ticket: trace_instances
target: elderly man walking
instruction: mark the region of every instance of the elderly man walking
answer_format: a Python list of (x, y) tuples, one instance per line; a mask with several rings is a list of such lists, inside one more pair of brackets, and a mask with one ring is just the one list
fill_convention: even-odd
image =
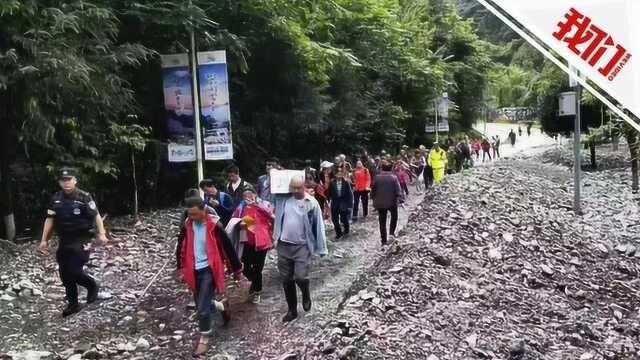
[(278, 256), (277, 266), (283, 283), (283, 287), (288, 307), (288, 313), (282, 318), (283, 322), (289, 322), (297, 318), (297, 299), (296, 283), (302, 294), (302, 303), (304, 311), (309, 311), (312, 305), (311, 300), (308, 275), (313, 255), (324, 256), (327, 252), (324, 223), (320, 206), (314, 197), (305, 192), (304, 179), (300, 178), (293, 178), (290, 183), (291, 194), (275, 196), (275, 217), (273, 233), (273, 238)]

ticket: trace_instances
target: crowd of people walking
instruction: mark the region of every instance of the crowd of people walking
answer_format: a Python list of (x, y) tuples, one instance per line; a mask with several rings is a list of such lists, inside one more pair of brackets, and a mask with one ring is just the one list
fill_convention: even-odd
[[(377, 213), (380, 235), (380, 244), (384, 247), (394, 239), (398, 222), (398, 212), (413, 189), (418, 193), (442, 182), (446, 175), (473, 166), (483, 152), (482, 161), (499, 158), (500, 141), (498, 137), (471, 140), (465, 135), (456, 142), (450, 138), (443, 143), (434, 143), (431, 149), (421, 146), (412, 151), (405, 145), (395, 157), (383, 151), (375, 157), (366, 152), (350, 158), (343, 154), (337, 156), (331, 161), (322, 161), (317, 170), (311, 161), (305, 161), (304, 176), (290, 178), (288, 193), (272, 193), (271, 188), (272, 170), (282, 170), (280, 160), (273, 158), (265, 162), (265, 174), (257, 179), (256, 186), (243, 179), (237, 166), (228, 167), (226, 184), (217, 184), (211, 179), (201, 180), (199, 187), (186, 191), (177, 242), (175, 259), (178, 272), (193, 294), (200, 335), (193, 355), (204, 355), (208, 350), (212, 332), (212, 316), (218, 310), (226, 324), (230, 319), (227, 308), (221, 297), (225, 287), (225, 272), (239, 280), (243, 274), (250, 284), (247, 293), (247, 302), (260, 304), (263, 287), (262, 276), (268, 252), (273, 249), (277, 252), (277, 267), (287, 308), (281, 321), (290, 322), (298, 317), (298, 291), (301, 296), (302, 310), (309, 311), (312, 307), (309, 273), (313, 257), (328, 255), (325, 225), (332, 224), (336, 242), (346, 239), (352, 234), (352, 225), (369, 217), (371, 211)], [(52, 199), (40, 247), (43, 252), (48, 251), (48, 242), (54, 227), (63, 240), (57, 254), (61, 276), (67, 292), (67, 305), (62, 316), (69, 316), (80, 311), (77, 286), (85, 286), (89, 291), (87, 303), (97, 301), (99, 286), (95, 279), (85, 274), (82, 269), (88, 259), (87, 240), (96, 229), (101, 243), (106, 241), (105, 232), (97, 206), (89, 195), (76, 187), (76, 173), (66, 168), (58, 177), (61, 190)]]

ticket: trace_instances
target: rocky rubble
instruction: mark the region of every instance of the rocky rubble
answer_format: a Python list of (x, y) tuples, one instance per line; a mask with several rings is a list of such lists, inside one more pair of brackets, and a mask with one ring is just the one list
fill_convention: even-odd
[[(613, 151), (611, 144), (606, 145), (600, 145), (596, 147), (596, 160), (599, 170), (624, 169), (629, 167), (630, 159), (629, 147), (625, 144), (620, 144), (617, 151)], [(574, 163), (574, 156), (572, 146), (557, 146), (545, 151), (539, 159), (547, 163), (562, 165), (571, 168)], [(591, 163), (590, 152), (588, 148), (581, 151), (583, 168), (590, 169)]]
[[(638, 197), (630, 192), (628, 172), (617, 170), (585, 174), (585, 216), (577, 217), (571, 212), (572, 178), (565, 166), (541, 165), (542, 157), (504, 161), (451, 177), (439, 188), (431, 192), (421, 204), (412, 197), (410, 221), (393, 246), (379, 252), (376, 217), (356, 223), (352, 238), (334, 242), (330, 234), (330, 255), (314, 264), (312, 274), (314, 309), (289, 325), (282, 325), (279, 320), (285, 310), (272, 251), (268, 256), (262, 305), (245, 304), (247, 283), (228, 282), (228, 296), (234, 319), (226, 330), (217, 325), (212, 359), (468, 359), (640, 359), (640, 266)], [(191, 296), (173, 272), (173, 248), (179, 209), (169, 209), (144, 214), (142, 221), (133, 226), (128, 218), (111, 219), (108, 223), (114, 242), (93, 252), (90, 267), (103, 284), (102, 301), (63, 321), (60, 316), (64, 295), (53, 256), (37, 255), (34, 244), (25, 244), (11, 252), (0, 251), (0, 262), (10, 265), (0, 269), (0, 359), (189, 359), (196, 332)], [(144, 292), (148, 282), (160, 271), (156, 284)]]
[[(177, 230), (178, 210), (171, 209), (147, 214), (145, 220), (133, 226), (129, 218), (119, 218), (108, 222), (112, 240), (110, 244), (93, 252), (88, 267), (90, 272), (97, 273), (103, 287), (99, 295), (100, 302), (86, 307), (81, 313), (66, 319), (60, 318), (60, 312), (64, 304), (64, 290), (59, 281), (54, 255), (43, 256), (38, 253), (34, 243), (19, 245), (18, 256), (7, 253), (0, 253), (0, 258), (13, 266), (0, 268), (0, 332), (3, 336), (0, 346), (0, 358), (21, 359), (70, 359), (131, 358), (136, 354), (157, 350), (152, 348), (157, 339), (152, 340), (136, 335), (135, 328), (151, 321), (146, 313), (137, 309), (144, 287), (152, 277), (168, 259), (173, 259), (173, 236)], [(84, 289), (80, 288), (80, 301), (84, 300)], [(181, 295), (184, 289), (175, 293)]]
[(628, 186), (620, 182), (625, 174), (607, 172), (587, 175), (585, 181), (588, 185), (584, 217), (575, 216), (571, 210), (571, 175), (565, 168), (543, 165), (536, 161), (503, 161), (494, 166), (477, 168), (450, 178), (425, 199), (421, 209), (413, 214), (404, 234), (378, 263), (367, 271), (366, 281), (356, 285), (339, 312), (329, 318), (324, 329), (301, 349), (304, 358), (354, 359), (639, 359), (640, 353), (640, 238), (636, 227), (640, 222), (636, 201)]
[[(108, 246), (94, 249), (88, 268), (102, 283), (101, 301), (87, 307), (77, 315), (62, 319), (59, 314), (64, 304), (64, 291), (59, 281), (54, 256), (38, 256), (35, 243), (21, 245), (12, 253), (0, 251), (0, 259), (10, 266), (0, 268), (0, 291), (12, 298), (0, 301), (0, 359), (40, 358), (44, 359), (189, 359), (198, 335), (191, 295), (175, 273), (174, 250), (180, 208), (143, 213), (142, 220), (133, 226), (130, 218), (111, 218), (106, 222), (113, 241)], [(331, 226), (327, 228), (330, 254), (313, 265), (311, 275), (315, 309), (308, 313), (300, 313), (299, 319), (284, 326), (279, 319), (286, 310), (276, 266), (275, 251), (270, 251), (265, 269), (262, 303), (257, 306), (246, 302), (248, 282), (237, 283), (228, 278), (226, 296), (232, 319), (228, 327), (221, 327), (221, 320), (216, 315), (215, 340), (209, 358), (219, 360), (250, 359), (298, 359), (298, 351), (287, 351), (304, 345), (304, 340), (317, 333), (319, 323), (337, 307), (343, 293), (360, 274), (362, 266), (369, 266), (379, 248), (377, 220), (374, 216), (354, 224), (351, 237), (335, 241)], [(400, 210), (400, 227), (406, 222), (407, 212), (420, 201), (421, 197), (410, 197), (406, 209)], [(32, 296), (31, 288), (42, 291), (43, 296)], [(159, 274), (154, 284), (144, 291), (155, 274)], [(81, 288), (81, 302), (85, 295)]]

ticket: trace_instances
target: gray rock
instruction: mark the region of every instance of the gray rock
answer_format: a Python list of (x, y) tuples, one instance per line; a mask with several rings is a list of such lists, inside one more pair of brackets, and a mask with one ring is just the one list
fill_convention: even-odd
[(354, 346), (347, 346), (339, 351), (338, 356), (338, 358), (342, 360), (353, 359), (357, 356), (358, 349)]
[(524, 340), (522, 339), (517, 339), (519, 340), (515, 340), (510, 344), (509, 349), (510, 357), (513, 359), (519, 359), (523, 357), (526, 353), (526, 344)]
[(21, 352), (11, 351), (6, 354), (13, 360), (47, 360), (53, 358), (53, 353), (46, 351), (41, 351), (28, 350)]
[(139, 338), (135, 346), (135, 350), (138, 351), (145, 351), (149, 349), (151, 345), (150, 344), (147, 340), (141, 337), (142, 338)]

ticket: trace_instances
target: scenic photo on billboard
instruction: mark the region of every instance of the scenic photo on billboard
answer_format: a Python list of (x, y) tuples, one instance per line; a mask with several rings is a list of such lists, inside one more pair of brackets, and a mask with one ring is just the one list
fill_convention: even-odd
[(233, 159), (233, 153), (230, 109), (226, 55), (225, 51), (198, 52), (200, 98), (202, 125), (204, 129), (203, 139), (204, 144), (205, 160), (222, 160)]
[(191, 77), (189, 70), (189, 62), (187, 54), (161, 55), (163, 77), (164, 103), (169, 137), (168, 152), (168, 158), (170, 162), (187, 162), (196, 160), (194, 124), (194, 116), (192, 96)]

